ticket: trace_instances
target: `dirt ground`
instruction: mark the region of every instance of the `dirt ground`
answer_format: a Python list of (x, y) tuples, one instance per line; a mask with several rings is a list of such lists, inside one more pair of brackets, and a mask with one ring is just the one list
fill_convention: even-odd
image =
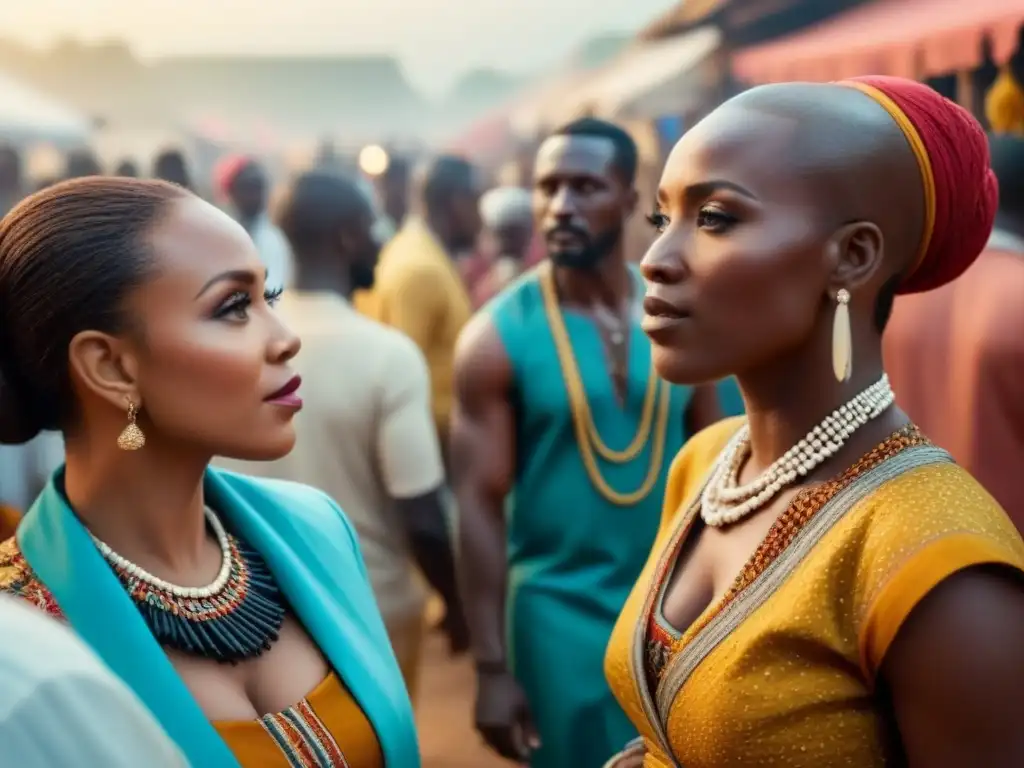
[(437, 634), (431, 634), (427, 641), (416, 700), (416, 710), (424, 768), (514, 768), (514, 764), (496, 757), (486, 749), (472, 727), (472, 712), (474, 689), (472, 664), (468, 656), (455, 661), (448, 656), (445, 639)]

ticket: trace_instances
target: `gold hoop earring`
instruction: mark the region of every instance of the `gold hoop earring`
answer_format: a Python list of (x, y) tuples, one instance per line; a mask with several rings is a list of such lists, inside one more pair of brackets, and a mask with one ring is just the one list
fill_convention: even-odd
[(128, 404), (128, 424), (118, 437), (117, 442), (117, 447), (124, 451), (135, 451), (140, 449), (145, 445), (146, 439), (144, 434), (137, 424), (137, 417), (139, 409), (129, 397), (125, 397)]
[(852, 335), (849, 312), (850, 293), (845, 289), (840, 289), (835, 296), (836, 306), (834, 315), (832, 341), (832, 360), (834, 374), (838, 382), (843, 383), (849, 380), (852, 374)]

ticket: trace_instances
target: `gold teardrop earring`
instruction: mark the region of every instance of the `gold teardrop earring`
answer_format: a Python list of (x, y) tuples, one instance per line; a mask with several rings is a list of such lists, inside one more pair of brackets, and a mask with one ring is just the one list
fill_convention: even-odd
[(838, 382), (843, 383), (849, 380), (852, 374), (852, 335), (849, 312), (850, 293), (845, 289), (840, 289), (835, 296), (836, 306), (834, 315), (832, 341), (832, 360), (834, 374)]
[(140, 449), (145, 445), (146, 439), (144, 434), (137, 424), (138, 408), (129, 396), (125, 398), (128, 404), (128, 424), (120, 434), (117, 440), (117, 447), (124, 451), (135, 451)]

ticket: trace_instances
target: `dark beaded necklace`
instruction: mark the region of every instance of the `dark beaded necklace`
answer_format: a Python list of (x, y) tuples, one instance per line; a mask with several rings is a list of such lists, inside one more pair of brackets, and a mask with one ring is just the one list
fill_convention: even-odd
[(175, 587), (152, 577), (103, 545), (99, 548), (130, 596), (156, 639), (163, 646), (223, 663), (233, 664), (259, 656), (270, 648), (277, 639), (287, 610), (285, 601), (262, 557), (236, 537), (224, 531), (212, 512), (207, 512), (208, 518), (229, 561), (227, 578), (214, 589), (192, 589)]

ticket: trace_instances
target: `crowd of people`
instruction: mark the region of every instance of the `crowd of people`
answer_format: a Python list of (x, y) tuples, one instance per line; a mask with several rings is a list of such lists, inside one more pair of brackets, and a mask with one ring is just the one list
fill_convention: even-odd
[[(531, 189), (484, 188), (478, 167), (444, 154), (415, 167), (398, 159), (375, 184), (325, 168), (297, 174), (270, 211), (267, 175), (252, 157), (230, 158), (215, 175), (226, 209), (197, 197), (180, 163), (148, 180), (77, 172), (20, 200), (7, 183), (11, 161), (0, 154), (0, 339), (0, 487), (10, 529), (0, 546), (0, 622), (11, 647), (0, 651), (0, 733), (17, 766), (418, 768), (416, 712), (425, 633), (443, 631), (453, 653), (471, 655), (478, 687), (465, 715), (494, 754), (532, 768), (660, 768), (789, 765), (1021, 766), (1024, 738), (1015, 718), (1024, 701), (1023, 499), (1015, 470), (1024, 454), (1020, 289), (1024, 288), (1024, 138), (987, 136), (967, 112), (914, 81), (866, 77), (827, 85), (785, 84), (752, 89), (724, 103), (684, 135), (665, 162), (654, 212), (637, 211), (637, 145), (619, 125), (588, 117), (554, 130), (538, 148)], [(647, 254), (626, 252), (625, 222), (645, 212), (657, 236)], [(428, 596), (444, 605), (439, 625), (426, 624)]]

